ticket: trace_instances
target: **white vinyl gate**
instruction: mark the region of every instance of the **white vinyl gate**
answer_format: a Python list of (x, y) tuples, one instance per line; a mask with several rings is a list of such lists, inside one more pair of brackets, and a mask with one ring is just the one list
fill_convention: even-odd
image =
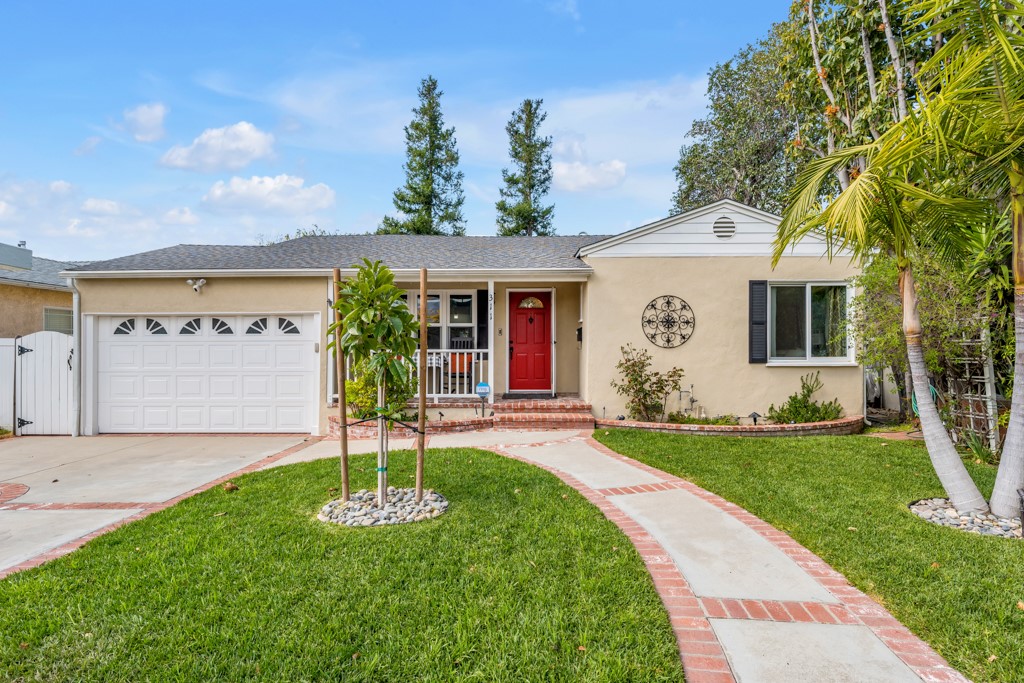
[(19, 435), (67, 435), (72, 433), (73, 348), (71, 336), (62, 333), (43, 331), (15, 339), (14, 350), (15, 380), (14, 421), (15, 433)]

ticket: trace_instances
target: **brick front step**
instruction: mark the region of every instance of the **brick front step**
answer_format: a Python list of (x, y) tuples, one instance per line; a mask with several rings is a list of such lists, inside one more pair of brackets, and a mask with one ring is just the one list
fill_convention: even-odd
[(495, 402), (493, 408), (496, 416), (500, 414), (519, 413), (535, 414), (540, 413), (563, 413), (574, 414), (585, 413), (589, 414), (591, 410), (590, 404), (578, 399), (528, 399), (524, 400), (506, 400)]
[(595, 422), (594, 417), (588, 412), (568, 412), (500, 413), (496, 412), (494, 418), (494, 429), (593, 429)]

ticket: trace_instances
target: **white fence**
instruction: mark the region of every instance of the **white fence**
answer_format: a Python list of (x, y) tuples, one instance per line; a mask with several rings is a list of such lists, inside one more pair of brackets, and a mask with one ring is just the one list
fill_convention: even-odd
[(0, 340), (0, 425), (20, 435), (55, 435), (72, 433), (73, 373), (72, 336), (57, 332), (38, 332), (22, 337)]
[(0, 339), (0, 428), (13, 431), (14, 419), (14, 383), (15, 361), (15, 347), (13, 339)]

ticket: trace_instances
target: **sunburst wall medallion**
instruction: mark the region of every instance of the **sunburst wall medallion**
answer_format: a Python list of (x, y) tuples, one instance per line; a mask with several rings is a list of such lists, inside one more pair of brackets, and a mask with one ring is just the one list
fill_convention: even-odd
[(665, 295), (656, 298), (647, 305), (642, 314), (642, 328), (649, 341), (662, 348), (673, 348), (683, 345), (692, 335), (695, 328), (695, 318), (693, 310), (687, 302), (677, 296)]

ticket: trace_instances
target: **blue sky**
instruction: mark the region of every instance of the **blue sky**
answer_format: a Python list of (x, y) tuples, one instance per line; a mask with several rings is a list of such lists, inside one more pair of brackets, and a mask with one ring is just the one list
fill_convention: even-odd
[(235, 3), (53, 2), (6, 0), (0, 27), (0, 61), (6, 66), (0, 98), (0, 243), (26, 240), (37, 255), (60, 259), (100, 259), (181, 243), (248, 244), (314, 224), (331, 231), (364, 233), (393, 211), (391, 193), (403, 182), (404, 136), (420, 79), (429, 73), (439, 80), (447, 123), (455, 127), (465, 181), (467, 232), (494, 235), (494, 205), (508, 153), (504, 124), (521, 99), (542, 97), (549, 115), (543, 131), (553, 137), (555, 225), (560, 234), (619, 232), (667, 215), (674, 184), (673, 168), (691, 120), (703, 112), (706, 71), (786, 17), (785, 2), (593, 2), (586, 0), (479, 2), (257, 2)]

